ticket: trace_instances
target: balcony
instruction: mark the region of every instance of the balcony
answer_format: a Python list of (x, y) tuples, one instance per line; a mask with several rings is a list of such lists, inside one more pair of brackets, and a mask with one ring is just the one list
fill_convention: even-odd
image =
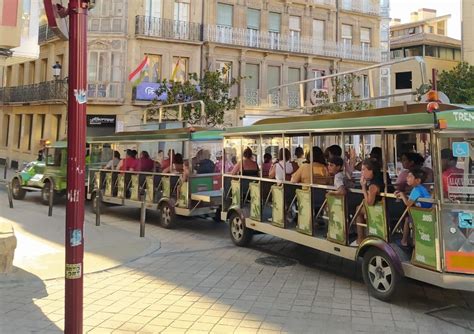
[(202, 24), (183, 21), (178, 21), (146, 16), (136, 16), (135, 23), (135, 34), (138, 36), (145, 36), (166, 39), (183, 40), (197, 42), (202, 42)]
[(370, 15), (381, 16), (380, 2), (377, 0), (340, 0), (340, 8), (343, 10), (357, 12), (366, 14)]
[(324, 57), (341, 58), (359, 61), (376, 62), (380, 62), (381, 58), (381, 49), (377, 48), (357, 46), (329, 41), (317, 40), (310, 37), (286, 36), (273, 32), (266, 32), (241, 28), (222, 26), (206, 25), (204, 31), (204, 41), (234, 45), (242, 47), (255, 48), (285, 52), (290, 52), (314, 55), (318, 55)]
[(56, 38), (56, 36), (53, 30), (51, 30), (49, 26), (46, 23), (45, 25), (41, 25), (39, 28), (38, 39), (38, 43), (40, 44), (51, 40), (55, 38)]
[(14, 87), (6, 87), (0, 89), (0, 104), (17, 104), (45, 102), (65, 102), (67, 99), (67, 80), (54, 80), (31, 85), (18, 86)]

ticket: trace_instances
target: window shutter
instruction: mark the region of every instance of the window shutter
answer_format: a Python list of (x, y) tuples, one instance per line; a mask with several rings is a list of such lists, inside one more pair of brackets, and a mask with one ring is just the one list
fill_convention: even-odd
[(259, 30), (260, 28), (260, 10), (252, 9), (249, 8), (247, 11), (247, 28), (252, 29)]
[(278, 34), (281, 30), (281, 14), (279, 13), (270, 12), (269, 15), (268, 30), (272, 32), (278, 32)]
[(296, 16), (290, 16), (289, 21), (289, 29), (295, 31), (300, 31), (300, 17)]
[(368, 28), (361, 28), (360, 35), (361, 42), (368, 43), (370, 43), (370, 29)]
[(352, 26), (350, 25), (343, 24), (342, 27), (342, 38), (352, 38)]
[(227, 26), (231, 27), (233, 22), (233, 6), (231, 5), (224, 4), (218, 3), (217, 12), (217, 25), (223, 26)]

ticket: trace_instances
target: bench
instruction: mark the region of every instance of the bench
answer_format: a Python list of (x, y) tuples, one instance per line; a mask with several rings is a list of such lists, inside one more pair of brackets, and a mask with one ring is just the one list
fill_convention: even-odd
[(17, 244), (17, 240), (15, 236), (12, 224), (5, 222), (0, 222), (0, 273), (8, 273), (12, 271), (14, 254)]

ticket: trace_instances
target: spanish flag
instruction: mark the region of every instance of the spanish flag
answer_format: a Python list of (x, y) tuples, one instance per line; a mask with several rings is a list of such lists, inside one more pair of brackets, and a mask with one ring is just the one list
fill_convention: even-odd
[(132, 84), (134, 86), (138, 85), (143, 79), (145, 75), (145, 72), (148, 68), (148, 58), (145, 54), (145, 56), (143, 60), (135, 70), (129, 74), (128, 79)]

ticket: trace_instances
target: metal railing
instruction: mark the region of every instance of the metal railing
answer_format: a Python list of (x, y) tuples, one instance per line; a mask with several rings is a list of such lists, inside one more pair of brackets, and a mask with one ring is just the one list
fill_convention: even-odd
[(168, 39), (195, 41), (202, 41), (202, 24), (184, 21), (179, 21), (147, 16), (136, 16), (135, 21), (135, 35), (154, 37)]
[(380, 62), (382, 48), (365, 47), (315, 39), (311, 37), (287, 36), (274, 32), (251, 30), (244, 28), (238, 28), (226, 26), (210, 25), (206, 25), (204, 31), (204, 41), (236, 45), (251, 48), (256, 48), (272, 50), (316, 55), (372, 62)]
[(42, 101), (65, 101), (67, 98), (67, 80), (54, 80), (36, 84), (12, 87), (0, 88), (0, 104), (22, 103), (26, 103)]
[(259, 90), (251, 89), (245, 89), (245, 105), (250, 106), (258, 106), (260, 103), (259, 94)]
[(344, 10), (363, 13), (366, 14), (379, 16), (381, 15), (380, 0), (339, 0), (340, 8)]
[(56, 36), (56, 35), (52, 29), (46, 24), (44, 25), (39, 26), (38, 39), (38, 43), (41, 43), (49, 41), (57, 37)]

